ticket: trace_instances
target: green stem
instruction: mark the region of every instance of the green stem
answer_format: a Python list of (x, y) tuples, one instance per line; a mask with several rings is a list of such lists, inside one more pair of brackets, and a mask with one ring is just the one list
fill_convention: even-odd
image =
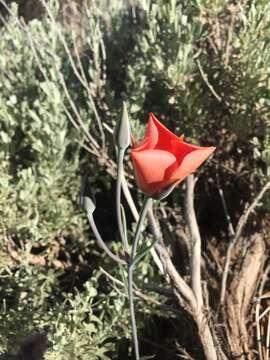
[(131, 318), (132, 332), (134, 346), (135, 354), (135, 359), (140, 360), (138, 339), (136, 322), (134, 306), (133, 289), (133, 275), (134, 265), (133, 261), (136, 255), (137, 250), (138, 242), (144, 221), (147, 213), (152, 203), (152, 199), (146, 196), (143, 203), (138, 223), (137, 225), (133, 243), (132, 246), (131, 257), (130, 262), (128, 268), (128, 291), (130, 311)]
[(112, 253), (112, 252), (107, 246), (104, 242), (97, 228), (92, 214), (88, 214), (87, 216), (89, 221), (89, 223), (96, 238), (98, 244), (107, 254), (111, 259), (115, 261), (121, 265), (126, 265), (126, 261), (123, 259)]
[(123, 171), (123, 161), (124, 157), (125, 149), (119, 149), (117, 157), (117, 174), (116, 195), (116, 210), (118, 226), (121, 240), (123, 244), (124, 250), (126, 254), (129, 254), (129, 247), (126, 236), (124, 231), (123, 226), (121, 211), (121, 182)]

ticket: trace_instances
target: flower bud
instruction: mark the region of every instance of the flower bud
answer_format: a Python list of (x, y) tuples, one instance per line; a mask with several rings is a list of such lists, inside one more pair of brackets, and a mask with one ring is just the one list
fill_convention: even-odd
[(120, 149), (124, 150), (129, 146), (131, 141), (130, 128), (128, 115), (126, 105), (124, 101), (123, 103), (123, 107), (122, 118), (117, 123), (114, 132), (114, 141), (116, 146)]
[(92, 190), (91, 189), (89, 181), (87, 178), (84, 178), (82, 182), (80, 197), (80, 206), (85, 210), (88, 215), (92, 215), (95, 210), (96, 207), (95, 202), (95, 197)]

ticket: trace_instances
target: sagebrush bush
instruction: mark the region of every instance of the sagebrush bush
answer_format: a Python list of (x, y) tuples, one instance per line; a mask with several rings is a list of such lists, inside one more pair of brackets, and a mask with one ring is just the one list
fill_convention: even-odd
[[(103, 345), (108, 337), (116, 334), (104, 325), (115, 320), (104, 320), (114, 306), (105, 305), (106, 312), (98, 319), (93, 315), (88, 323), (82, 321), (86, 313), (91, 312), (91, 302), (98, 297), (93, 284), (88, 286), (84, 292), (75, 296), (64, 293), (62, 276), (63, 270), (54, 267), (54, 259), (59, 258), (59, 264), (69, 262), (72, 270), (76, 262), (82, 262), (89, 251), (89, 241), (83, 233), (86, 224), (80, 213), (78, 202), (80, 187), (80, 175), (81, 147), (76, 141), (82, 141), (82, 137), (73, 127), (65, 111), (64, 106), (69, 107), (61, 83), (61, 75), (69, 85), (69, 90), (83, 119), (85, 126), (89, 126), (92, 112), (86, 104), (88, 100), (85, 91), (76, 79), (54, 24), (48, 20), (31, 22), (28, 32), (23, 30), (17, 19), (11, 16), (6, 27), (1, 30), (0, 50), (1, 78), (0, 84), (1, 98), (0, 102), (1, 142), (0, 150), (1, 154), (1, 246), (2, 250), (1, 269), (1, 351), (12, 345), (15, 339), (33, 331), (49, 326), (53, 334), (53, 347), (48, 356), (55, 359), (81, 357), (88, 358), (107, 357), (103, 354), (114, 345)], [(68, 349), (64, 340), (60, 341), (62, 330), (67, 335)], [(12, 262), (13, 251), (16, 253), (18, 264)], [(79, 310), (80, 302), (88, 309)], [(96, 338), (96, 332), (98, 339), (91, 341), (90, 337)], [(42, 263), (35, 265), (35, 261)], [(71, 40), (67, 39), (69, 45)]]

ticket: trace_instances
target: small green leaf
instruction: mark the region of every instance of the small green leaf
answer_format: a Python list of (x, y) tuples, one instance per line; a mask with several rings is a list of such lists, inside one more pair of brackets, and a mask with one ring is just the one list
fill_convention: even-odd
[(154, 240), (152, 244), (146, 248), (136, 255), (132, 262), (132, 266), (136, 265), (152, 248), (156, 243), (159, 240), (157, 239), (155, 240)]

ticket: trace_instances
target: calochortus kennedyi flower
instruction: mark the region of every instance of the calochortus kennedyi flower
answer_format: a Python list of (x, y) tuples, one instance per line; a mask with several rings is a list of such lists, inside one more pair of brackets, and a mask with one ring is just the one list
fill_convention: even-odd
[(169, 188), (178, 184), (194, 171), (215, 151), (215, 147), (202, 147), (189, 144), (185, 142), (180, 138), (174, 134), (158, 121), (154, 114), (150, 113), (145, 136), (142, 142), (138, 147), (135, 143), (131, 151), (131, 155), (135, 174), (136, 183), (142, 191), (155, 198), (164, 192)]

